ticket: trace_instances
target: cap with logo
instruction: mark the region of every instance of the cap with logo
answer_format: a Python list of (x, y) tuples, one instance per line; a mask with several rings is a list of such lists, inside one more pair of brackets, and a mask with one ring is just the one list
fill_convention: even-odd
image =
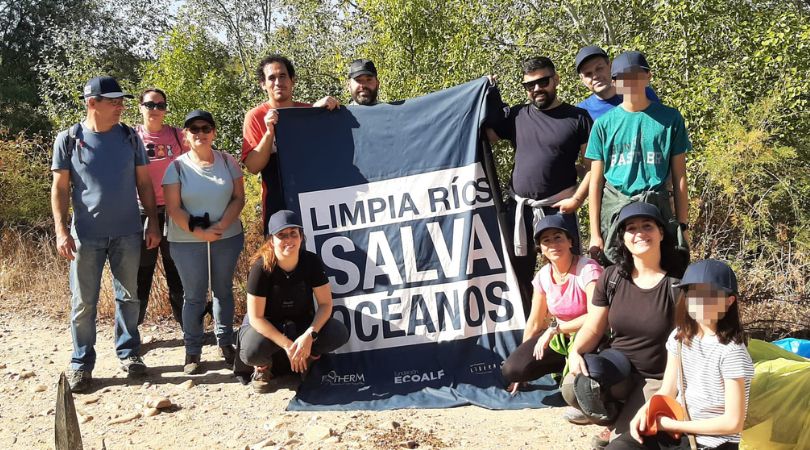
[(611, 75), (615, 78), (620, 74), (632, 71), (634, 69), (641, 69), (649, 71), (649, 65), (644, 54), (636, 51), (630, 51), (622, 53), (613, 60), (611, 68)]
[(216, 127), (214, 119), (210, 112), (198, 109), (196, 109), (186, 114), (184, 121), (184, 127), (188, 128), (191, 123), (196, 120), (202, 120), (208, 122), (212, 127)]
[(665, 226), (665, 223), (659, 210), (655, 205), (648, 203), (637, 201), (624, 206), (621, 210), (617, 219), (617, 223), (621, 224), (630, 219), (641, 217), (655, 220), (661, 227)]
[(697, 284), (708, 284), (715, 288), (723, 290), (730, 294), (736, 294), (738, 288), (736, 276), (732, 269), (725, 263), (718, 260), (709, 259), (705, 260), (697, 261), (688, 266), (680, 282), (676, 287), (686, 288), (690, 285)]
[(288, 210), (280, 210), (273, 214), (268, 221), (268, 234), (276, 234), (284, 229), (292, 227), (303, 228), (299, 217), (295, 212)]
[(108, 76), (93, 77), (85, 84), (81, 97), (84, 98), (95, 97), (99, 96), (107, 98), (118, 98), (122, 97), (129, 98), (134, 98), (134, 96), (123, 91), (115, 78)]
[(575, 58), (575, 65), (577, 73), (579, 73), (581, 65), (589, 59), (595, 56), (599, 56), (609, 58), (607, 54), (601, 47), (595, 46), (586, 46), (581, 49), (577, 54)]
[(348, 72), (349, 78), (354, 78), (361, 75), (370, 75), (377, 76), (377, 70), (374, 64), (371, 60), (365, 59), (358, 59), (351, 62)]

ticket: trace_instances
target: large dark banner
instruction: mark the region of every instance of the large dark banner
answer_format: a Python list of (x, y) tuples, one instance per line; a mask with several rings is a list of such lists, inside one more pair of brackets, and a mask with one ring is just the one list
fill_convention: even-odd
[(509, 260), (479, 139), (479, 128), (485, 116), (487, 82), (484, 78), (443, 91), (393, 104), (342, 107), (337, 111), (309, 108), (282, 109), (277, 127), (277, 142), (285, 203), (302, 216), (307, 248), (322, 257), (335, 299), (333, 316), (344, 323), (352, 336), (347, 344), (315, 364), (288, 408), (292, 410), (430, 408), (473, 404), (493, 408), (539, 407), (555, 386), (549, 381), (530, 392), (511, 398), (499, 371), (503, 360), (520, 342), (525, 321), (516, 281)]

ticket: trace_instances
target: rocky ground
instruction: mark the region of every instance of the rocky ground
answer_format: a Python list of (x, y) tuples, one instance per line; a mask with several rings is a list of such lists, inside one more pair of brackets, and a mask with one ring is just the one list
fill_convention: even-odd
[[(92, 392), (75, 396), (84, 448), (182, 448), (391, 449), (395, 448), (518, 449), (587, 449), (592, 435), (600, 430), (596, 426), (581, 427), (570, 425), (561, 418), (562, 408), (509, 411), (492, 411), (476, 407), (383, 411), (323, 412), (285, 412), (286, 403), (295, 395), (295, 380), (290, 377), (280, 379), (276, 392), (260, 396), (233, 378), (217, 357), (214, 346), (205, 346), (203, 357), (207, 373), (189, 377), (182, 373), (183, 351), (181, 335), (174, 324), (143, 326), (144, 358), (150, 368), (145, 379), (131, 380), (119, 370), (112, 343), (112, 325), (100, 325), (97, 344), (98, 362), (93, 375), (97, 380)], [(21, 316), (5, 309), (0, 317), (0, 448), (53, 448), (56, 388), (58, 376), (67, 366), (71, 350), (71, 339), (67, 322)]]

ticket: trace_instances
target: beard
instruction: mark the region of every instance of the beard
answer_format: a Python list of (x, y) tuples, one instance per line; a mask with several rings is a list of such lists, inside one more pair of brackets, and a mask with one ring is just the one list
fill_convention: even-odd
[(378, 90), (366, 90), (356, 93), (353, 97), (354, 102), (360, 105), (366, 105), (364, 106), (372, 105), (376, 103), (378, 94)]
[(552, 105), (556, 99), (556, 92), (544, 92), (545, 96), (539, 96), (539, 95), (532, 97), (532, 103), (536, 108), (541, 109), (545, 109)]

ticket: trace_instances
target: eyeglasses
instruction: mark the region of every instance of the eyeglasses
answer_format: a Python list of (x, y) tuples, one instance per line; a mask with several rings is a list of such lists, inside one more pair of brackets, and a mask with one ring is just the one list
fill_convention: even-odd
[(523, 82), (521, 83), (526, 90), (530, 91), (534, 90), (535, 86), (539, 86), (540, 88), (544, 88), (548, 86), (553, 75), (548, 76), (539, 78), (534, 80)]
[(193, 126), (193, 125), (186, 128), (193, 134), (197, 134), (201, 132), (205, 134), (211, 133), (214, 129), (215, 128), (209, 125), (197, 126)]
[(150, 101), (147, 101), (140, 104), (149, 110), (152, 110), (157, 109), (163, 111), (167, 110), (167, 103), (165, 102), (160, 102), (158, 103)]

